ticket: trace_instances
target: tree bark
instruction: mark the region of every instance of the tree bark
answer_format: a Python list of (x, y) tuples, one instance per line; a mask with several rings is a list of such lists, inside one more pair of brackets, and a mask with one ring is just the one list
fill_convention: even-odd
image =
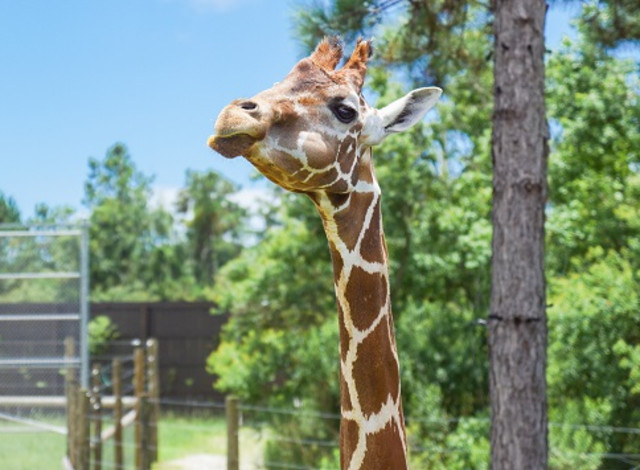
[(492, 151), (494, 174), (491, 308), (488, 321), (489, 331), (491, 430), (491, 468), (495, 470), (547, 469), (548, 459), (548, 440), (546, 386), (546, 349), (547, 337), (544, 265), (544, 210), (547, 192), (548, 129), (545, 114), (544, 85), (544, 27), (546, 5), (544, 0), (494, 0), (494, 59), (494, 105)]

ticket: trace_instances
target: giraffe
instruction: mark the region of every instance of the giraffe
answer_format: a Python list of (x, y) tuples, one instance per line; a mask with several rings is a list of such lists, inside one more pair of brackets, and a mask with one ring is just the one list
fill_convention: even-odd
[(342, 68), (336, 69), (343, 55), (342, 43), (336, 38), (325, 38), (310, 56), (299, 61), (282, 81), (251, 98), (232, 101), (219, 115), (207, 145), (227, 158), (243, 156), (271, 181), (288, 190), (305, 194), (311, 198), (321, 217), (331, 252), (339, 322), (341, 420), (340, 427), (340, 460), (342, 470), (402, 470), (407, 468), (407, 448), (401, 397), (399, 365), (390, 303), (388, 257), (381, 220), (381, 191), (374, 173), (371, 147), (393, 133), (404, 131), (419, 121), (436, 102), (442, 91), (436, 87), (418, 88), (380, 110), (369, 106), (361, 94), (371, 48), (370, 41), (359, 40), (353, 53)]

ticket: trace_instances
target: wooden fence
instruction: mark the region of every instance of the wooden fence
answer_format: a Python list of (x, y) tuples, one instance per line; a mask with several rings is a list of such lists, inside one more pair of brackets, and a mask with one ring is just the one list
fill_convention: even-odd
[[(213, 389), (214, 376), (206, 372), (206, 358), (217, 348), (221, 329), (227, 321), (228, 315), (212, 315), (211, 311), (216, 305), (210, 302), (91, 302), (90, 307), (90, 319), (102, 315), (107, 316), (117, 329), (118, 338), (103, 354), (108, 357), (120, 354), (121, 346), (129, 350), (132, 340), (145, 341), (150, 338), (157, 338), (160, 349), (159, 378), (164, 397), (178, 399), (191, 399), (222, 400), (223, 396)], [(0, 353), (12, 357), (62, 357), (61, 338), (74, 334), (69, 330), (71, 321), (53, 320), (43, 329), (41, 321), (20, 322), (19, 327), (3, 328), (0, 344)], [(51, 374), (49, 370), (34, 369), (23, 375), (21, 368), (0, 368), (0, 384), (12, 384), (10, 391), (3, 391), (0, 385), (0, 395), (25, 396), (60, 396), (64, 387), (63, 377), (58, 374)], [(67, 314), (79, 310), (76, 303), (28, 303), (0, 304), (0, 315), (26, 313), (35, 316), (46, 313)]]
[[(102, 367), (96, 364), (92, 370), (92, 387), (88, 390), (80, 387), (75, 376), (74, 369), (68, 368), (66, 374), (67, 425), (67, 452), (64, 462), (65, 468), (72, 470), (103, 470), (103, 446), (108, 440), (113, 440), (113, 452), (112, 463), (109, 467), (124, 468), (125, 464), (123, 433), (125, 427), (134, 425), (134, 445), (130, 446), (135, 454), (135, 468), (139, 470), (150, 470), (151, 464), (158, 460), (158, 424), (160, 400), (158, 341), (150, 338), (145, 342), (144, 346), (136, 347), (133, 354), (132, 395), (128, 396), (124, 393), (123, 372), (121, 359), (113, 359), (111, 366), (111, 375), (110, 384), (106, 387), (102, 384), (104, 377)], [(72, 338), (67, 338), (65, 347), (68, 357), (73, 357), (75, 346)], [(112, 426), (105, 427), (104, 411), (110, 409)], [(111, 395), (104, 396), (104, 390), (111, 390)]]
[(120, 340), (140, 339), (143, 343), (149, 338), (157, 339), (159, 346), (159, 380), (163, 396), (167, 398), (220, 400), (224, 397), (213, 389), (214, 377), (206, 371), (206, 360), (211, 352), (217, 348), (221, 329), (227, 321), (229, 315), (212, 315), (211, 311), (216, 305), (210, 302), (138, 302), (99, 303), (93, 302), (90, 307), (91, 318), (101, 315), (107, 315), (117, 328)]

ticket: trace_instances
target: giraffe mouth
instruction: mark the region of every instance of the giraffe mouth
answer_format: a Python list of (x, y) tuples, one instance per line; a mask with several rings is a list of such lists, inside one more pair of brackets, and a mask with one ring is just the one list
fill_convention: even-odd
[(207, 143), (210, 148), (227, 158), (231, 158), (248, 155), (250, 149), (260, 138), (244, 133), (236, 133), (228, 135), (214, 135), (210, 136)]

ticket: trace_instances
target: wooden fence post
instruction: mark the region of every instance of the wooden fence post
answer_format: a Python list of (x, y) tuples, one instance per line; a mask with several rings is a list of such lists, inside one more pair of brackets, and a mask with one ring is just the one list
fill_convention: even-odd
[(158, 462), (158, 424), (160, 409), (159, 370), (158, 341), (153, 338), (147, 341), (148, 385), (149, 399), (151, 410), (149, 425), (150, 429), (149, 442), (150, 448), (151, 462)]
[(233, 396), (227, 396), (226, 401), (227, 438), (227, 470), (239, 470), (239, 423), (238, 398)]
[(136, 412), (135, 423), (135, 463), (136, 469), (142, 469), (143, 461), (143, 450), (141, 446), (143, 429), (141, 398), (145, 391), (145, 359), (144, 351), (141, 347), (137, 347), (134, 352), (134, 375), (133, 380), (135, 399), (135, 408)]
[(136, 443), (136, 447), (140, 449), (140, 464), (138, 468), (141, 470), (151, 470), (151, 459), (154, 451), (151, 448), (151, 435), (150, 424), (152, 413), (152, 406), (149, 400), (149, 395), (145, 393), (139, 397), (139, 403), (140, 417), (139, 421), (141, 425), (140, 441)]
[(123, 436), (122, 423), (121, 423), (123, 414), (122, 395), (122, 381), (121, 362), (118, 358), (112, 360), (112, 378), (114, 401), (114, 466), (118, 469), (122, 469), (124, 464), (124, 459), (122, 442)]
[(74, 465), (74, 470), (89, 470), (90, 456), (90, 426), (89, 419), (90, 397), (87, 389), (78, 389), (76, 407), (77, 411), (76, 416), (76, 441), (74, 446), (76, 450), (76, 458)]
[(77, 394), (75, 380), (74, 368), (72, 362), (75, 356), (75, 342), (73, 337), (67, 337), (64, 342), (66, 367), (65, 374), (66, 415), (67, 427), (67, 455), (72, 465), (74, 465), (75, 459), (74, 439), (75, 435), (74, 419), (76, 411), (75, 406), (75, 401)]
[(96, 364), (91, 371), (92, 385), (92, 391), (91, 395), (93, 416), (94, 430), (93, 434), (94, 438), (92, 442), (93, 446), (94, 463), (92, 467), (96, 470), (102, 470), (102, 413), (101, 390), (101, 366)]

